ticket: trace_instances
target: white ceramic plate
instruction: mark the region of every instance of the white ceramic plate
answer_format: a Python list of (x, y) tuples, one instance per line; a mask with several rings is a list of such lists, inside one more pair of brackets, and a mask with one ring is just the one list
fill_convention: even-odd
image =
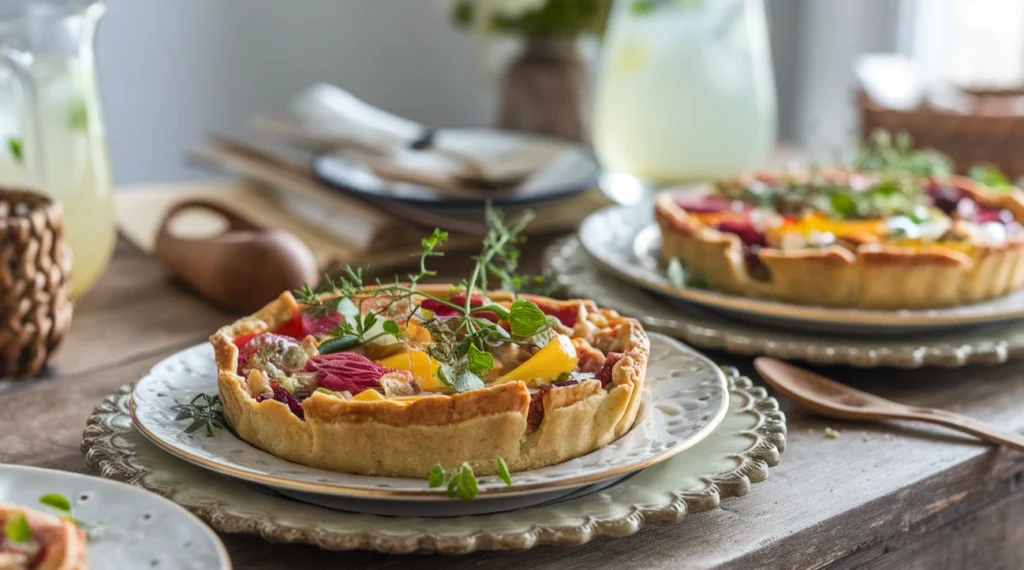
[(654, 224), (652, 203), (646, 202), (636, 206), (614, 206), (603, 209), (588, 216), (580, 226), (579, 238), (587, 252), (601, 265), (621, 278), (680, 302), (700, 305), (737, 319), (806, 331), (879, 336), (944, 331), (1024, 319), (1024, 290), (992, 301), (943, 309), (882, 311), (878, 310), (843, 309), (799, 305), (690, 288), (676, 288), (667, 279), (659, 263), (660, 233)]
[(582, 144), (546, 136), (489, 129), (443, 129), (436, 133), (440, 146), (456, 150), (463, 148), (487, 148), (487, 154), (498, 155), (505, 153), (528, 153), (538, 158), (538, 168), (513, 188), (479, 192), (479, 196), (454, 196), (426, 186), (403, 182), (395, 182), (379, 178), (358, 162), (331, 154), (320, 155), (313, 160), (313, 172), (324, 182), (341, 190), (373, 198), (440, 207), (482, 207), (488, 199), (496, 205), (520, 205), (556, 199), (580, 193), (597, 186), (600, 169), (589, 148)]
[[(723, 422), (704, 440), (675, 457), (644, 470), (618, 485), (569, 501), (496, 514), (454, 518), (388, 517), (328, 510), (253, 489), (180, 460), (161, 450), (133, 429), (128, 407), (130, 388), (126, 386), (100, 403), (86, 425), (82, 446), (86, 463), (104, 476), (124, 480), (163, 494), (201, 516), (221, 532), (258, 534), (274, 542), (305, 543), (332, 550), (371, 550), (392, 554), (437, 552), (456, 555), (481, 550), (520, 550), (542, 545), (578, 546), (602, 536), (619, 537), (630, 535), (649, 525), (679, 524), (692, 514), (717, 508), (723, 499), (742, 496), (751, 491), (751, 484), (765, 479), (785, 448), (786, 421), (776, 401), (733, 369), (728, 369), (729, 409)], [(430, 514), (433, 503), (421, 503), (423, 514)]]
[[(212, 438), (202, 430), (185, 434), (189, 420), (175, 421), (172, 407), (201, 393), (216, 394), (217, 388), (212, 348), (205, 344), (187, 349), (157, 364), (151, 372), (137, 383), (132, 398), (134, 422), (140, 431), (162, 448), (183, 459), (222, 474), (287, 492), (345, 497), (352, 499), (385, 499), (389, 501), (435, 502), (439, 508), (462, 509), (451, 513), (468, 514), (490, 508), (508, 509), (508, 505), (487, 506), (487, 499), (519, 497), (525, 501), (512, 508), (549, 501), (588, 485), (613, 480), (664, 460), (684, 450), (707, 436), (719, 424), (727, 408), (725, 377), (714, 363), (677, 341), (661, 335), (652, 335), (650, 359), (644, 387), (654, 393), (646, 398), (634, 428), (619, 440), (590, 454), (557, 465), (513, 474), (514, 486), (508, 487), (496, 476), (479, 478), (479, 497), (471, 503), (450, 499), (442, 489), (430, 489), (424, 479), (361, 476), (317, 469), (283, 460), (250, 445), (226, 430), (217, 430)], [(373, 508), (374, 504), (368, 501), (363, 506)]]
[(89, 527), (88, 559), (90, 568), (97, 569), (158, 568), (164, 570), (229, 570), (231, 566), (227, 553), (215, 533), (196, 517), (181, 507), (159, 496), (136, 487), (99, 478), (61, 471), (12, 465), (0, 465), (0, 503), (17, 504), (47, 512), (49, 508), (38, 504), (38, 498), (47, 493), (59, 493), (71, 500), (74, 517)]
[(641, 288), (602, 269), (584, 250), (577, 237), (570, 237), (551, 245), (545, 256), (545, 265), (553, 270), (557, 282), (568, 296), (593, 299), (600, 305), (639, 319), (646, 329), (670, 335), (694, 346), (745, 355), (766, 355), (788, 360), (798, 359), (816, 364), (879, 367), (919, 368), (927, 366), (960, 367), (972, 364), (995, 365), (1024, 356), (1024, 322), (1020, 321), (978, 327), (952, 332), (908, 335), (899, 337), (855, 336), (787, 330), (731, 319), (697, 305), (686, 303), (669, 304), (665, 298)]

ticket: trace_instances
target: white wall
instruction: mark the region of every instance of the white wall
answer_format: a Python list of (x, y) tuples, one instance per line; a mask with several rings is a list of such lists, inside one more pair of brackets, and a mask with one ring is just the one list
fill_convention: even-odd
[(381, 107), (431, 124), (461, 126), (485, 124), (491, 116), (492, 97), (488, 80), (477, 69), (473, 40), (452, 29), (439, 0), (110, 0), (98, 37), (98, 59), (108, 135), (116, 179), (119, 184), (210, 176), (184, 164), (183, 152), (210, 131), (243, 134), (247, 118), (253, 113), (281, 110), (293, 93), (316, 81), (334, 82)]
[[(291, 96), (314, 81), (334, 82), (377, 105), (427, 124), (442, 126), (487, 125), (493, 114), (494, 86), (476, 59), (477, 41), (450, 27), (441, 0), (108, 0), (109, 9), (98, 36), (98, 55), (108, 135), (116, 181), (120, 184), (207, 177), (211, 174), (185, 165), (184, 152), (209, 132), (244, 133), (246, 121), (253, 113), (281, 111)], [(827, 147), (844, 139), (852, 124), (850, 63), (857, 52), (891, 47), (895, 42), (895, 15), (898, 10), (895, 0), (767, 0), (780, 110), (780, 137), (800, 144)]]

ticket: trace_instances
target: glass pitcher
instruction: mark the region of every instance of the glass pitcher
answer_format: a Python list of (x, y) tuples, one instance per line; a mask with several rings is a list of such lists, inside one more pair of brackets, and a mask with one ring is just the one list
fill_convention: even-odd
[(776, 125), (775, 90), (763, 0), (616, 0), (605, 37), (594, 111), (594, 147), (607, 173), (624, 173), (651, 183), (674, 183), (727, 176), (761, 165), (774, 145)]
[(77, 298), (95, 283), (109, 262), (116, 240), (112, 201), (112, 185), (95, 72), (93, 44), (97, 25), (105, 10), (100, 2), (26, 0), (6, 3), (0, 11), (0, 184), (33, 188), (52, 196), (63, 204), (67, 241), (72, 251), (72, 297)]

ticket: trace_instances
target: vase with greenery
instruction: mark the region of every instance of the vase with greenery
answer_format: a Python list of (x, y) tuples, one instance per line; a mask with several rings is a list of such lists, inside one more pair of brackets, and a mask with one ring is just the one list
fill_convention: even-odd
[(482, 36), (511, 36), (521, 40), (521, 48), (502, 73), (499, 114), (499, 126), (507, 129), (542, 133), (577, 140), (588, 140), (589, 75), (586, 63), (580, 52), (579, 43), (582, 38), (599, 36), (603, 30), (611, 0), (455, 0), (450, 7), (451, 18), (457, 26)]

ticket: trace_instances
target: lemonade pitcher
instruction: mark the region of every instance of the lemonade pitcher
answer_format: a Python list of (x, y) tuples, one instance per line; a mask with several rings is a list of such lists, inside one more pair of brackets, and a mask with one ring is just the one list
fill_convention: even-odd
[(63, 205), (67, 241), (72, 251), (72, 297), (77, 298), (95, 283), (108, 263), (115, 244), (116, 235), (113, 217), (111, 178), (96, 79), (93, 45), (97, 26), (105, 7), (99, 2), (26, 0), (6, 3), (0, 11), (0, 185), (27, 187), (50, 195)]
[(761, 165), (774, 145), (776, 130), (775, 89), (763, 0), (616, 0), (605, 37), (593, 119), (595, 149), (607, 173), (622, 173), (651, 183), (677, 183), (732, 175)]

